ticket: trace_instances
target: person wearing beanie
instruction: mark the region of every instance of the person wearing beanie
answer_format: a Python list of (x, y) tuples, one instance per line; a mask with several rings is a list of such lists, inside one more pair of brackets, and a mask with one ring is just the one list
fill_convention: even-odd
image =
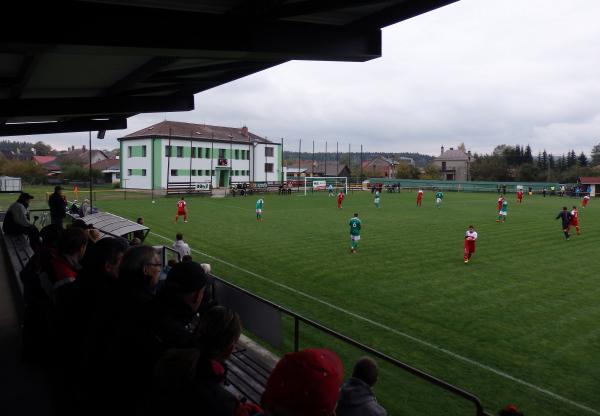
[(387, 416), (387, 412), (377, 401), (371, 388), (376, 384), (378, 377), (378, 370), (376, 362), (368, 357), (363, 357), (358, 360), (354, 366), (352, 377), (343, 385), (341, 389), (336, 411), (336, 416)]
[(341, 383), (343, 379), (343, 365), (339, 357), (332, 351), (325, 349), (306, 349), (301, 351), (287, 354), (282, 357), (271, 373), (261, 400), (261, 404), (267, 416), (330, 416), (335, 415), (335, 409)]
[(509, 404), (498, 412), (498, 416), (524, 416), (524, 412), (523, 414), (514, 404)]

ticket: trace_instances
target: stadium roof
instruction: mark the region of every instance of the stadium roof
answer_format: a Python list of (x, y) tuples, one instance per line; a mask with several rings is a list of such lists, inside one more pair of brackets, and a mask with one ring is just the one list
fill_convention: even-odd
[(210, 140), (239, 143), (243, 143), (247, 144), (251, 142), (266, 143), (272, 143), (271, 141), (252, 133), (245, 127), (238, 128), (232, 127), (215, 126), (209, 125), (170, 121), (163, 121), (128, 135), (118, 140), (122, 140), (153, 137), (170, 137), (189, 140)]
[(291, 60), (366, 61), (381, 56), (381, 28), (449, 4), (457, 0), (241, 0), (61, 0), (37, 3), (9, 0), (2, 4), (3, 23), (0, 27), (0, 136), (82, 131), (95, 131), (126, 128), (128, 117), (141, 113), (192, 110), (194, 106), (194, 94)]

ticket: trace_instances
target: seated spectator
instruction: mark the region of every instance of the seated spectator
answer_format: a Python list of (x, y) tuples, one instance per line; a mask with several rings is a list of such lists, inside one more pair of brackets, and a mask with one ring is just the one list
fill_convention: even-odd
[(262, 398), (262, 406), (265, 410), (265, 416), (288, 416), (292, 415), (313, 416), (330, 416), (335, 415), (335, 409), (341, 383), (343, 379), (343, 364), (335, 353), (326, 349), (308, 349), (284, 355), (272, 371)]
[(39, 244), (39, 232), (36, 227), (29, 222), (29, 204), (34, 197), (27, 193), (21, 193), (18, 198), (17, 201), (10, 205), (6, 213), (3, 224), (3, 232), (10, 235), (17, 235), (22, 234), (28, 236), (33, 249)]
[[(175, 264), (169, 272), (161, 292), (151, 304), (148, 320), (153, 339), (160, 340), (156, 345), (158, 355), (170, 348), (181, 348), (190, 347), (194, 331), (200, 321), (198, 311), (202, 302), (207, 281), (206, 273), (200, 264), (190, 261)], [(149, 347), (152, 342), (148, 341)]]
[(184, 255), (181, 260), (181, 262), (186, 262), (193, 261), (193, 259), (191, 255)]
[(378, 378), (378, 370), (376, 362), (368, 357), (363, 357), (355, 363), (352, 376), (341, 388), (336, 411), (336, 416), (386, 416), (387, 412), (377, 401), (371, 389), (376, 383)]
[(191, 251), (189, 245), (183, 241), (183, 234), (181, 233), (177, 233), (176, 236), (176, 240), (172, 247), (173, 247), (173, 249), (179, 253), (181, 258), (182, 258), (187, 255), (191, 255)]
[(53, 257), (50, 263), (50, 268), (48, 275), (55, 292), (61, 287), (75, 280), (81, 267), (81, 261), (85, 254), (88, 242), (88, 236), (87, 232), (79, 228), (71, 228), (63, 231), (60, 236), (57, 247), (58, 251)]
[[(144, 239), (144, 231), (140, 230), (133, 232), (133, 237), (136, 238), (140, 239), (140, 241), (143, 241)], [(139, 217), (138, 219), (137, 217), (137, 224), (142, 225), (144, 225), (144, 219), (143, 217)]]
[(141, 245), (139, 246), (131, 247), (124, 255), (119, 268), (119, 277), (120, 285), (125, 294), (130, 297), (128, 301), (133, 301), (134, 304), (139, 305), (143, 304), (149, 301), (154, 297), (159, 279), (162, 264), (158, 253), (153, 247)]
[(513, 405), (514, 404), (509, 404), (504, 408), (499, 411), (498, 415), (501, 416), (525, 416), (523, 415), (525, 414), (518, 410), (517, 406)]
[(156, 414), (194, 414), (199, 413), (214, 416), (237, 416), (258, 414), (261, 409), (256, 405), (243, 403), (224, 387), (226, 372), (225, 360), (230, 356), (241, 333), (241, 322), (239, 316), (228, 308), (219, 306), (209, 309), (203, 316), (196, 331), (197, 349), (174, 349), (167, 351), (154, 368), (154, 387), (153, 396), (157, 403), (154, 407)]
[(131, 247), (136, 246), (141, 246), (142, 244), (142, 240), (136, 237), (131, 240), (130, 245)]
[(79, 209), (79, 215), (82, 217), (84, 217), (91, 214), (91, 208), (89, 199), (85, 198)]
[(78, 200), (74, 200), (70, 208), (69, 209), (69, 213), (72, 214), (76, 215), (80, 215), (80, 210), (78, 206), (77, 205)]

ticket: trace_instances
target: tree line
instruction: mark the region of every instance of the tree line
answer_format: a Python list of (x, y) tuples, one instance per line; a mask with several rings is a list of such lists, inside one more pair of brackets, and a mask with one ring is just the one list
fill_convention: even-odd
[(544, 150), (539, 151), (535, 157), (530, 146), (514, 145), (498, 145), (491, 154), (474, 154), (474, 159), (471, 165), (471, 176), (473, 180), (506, 181), (540, 181), (574, 183), (580, 176), (593, 176), (599, 172), (592, 167), (600, 165), (600, 144), (593, 146), (590, 159), (582, 151), (578, 156), (574, 150), (570, 150), (565, 154), (555, 155)]

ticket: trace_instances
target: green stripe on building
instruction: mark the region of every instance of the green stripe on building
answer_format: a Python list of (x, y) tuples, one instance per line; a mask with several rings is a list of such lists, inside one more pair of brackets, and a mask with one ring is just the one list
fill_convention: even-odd
[(161, 189), (162, 175), (162, 140), (158, 138), (152, 138), (152, 185), (153, 189)]

